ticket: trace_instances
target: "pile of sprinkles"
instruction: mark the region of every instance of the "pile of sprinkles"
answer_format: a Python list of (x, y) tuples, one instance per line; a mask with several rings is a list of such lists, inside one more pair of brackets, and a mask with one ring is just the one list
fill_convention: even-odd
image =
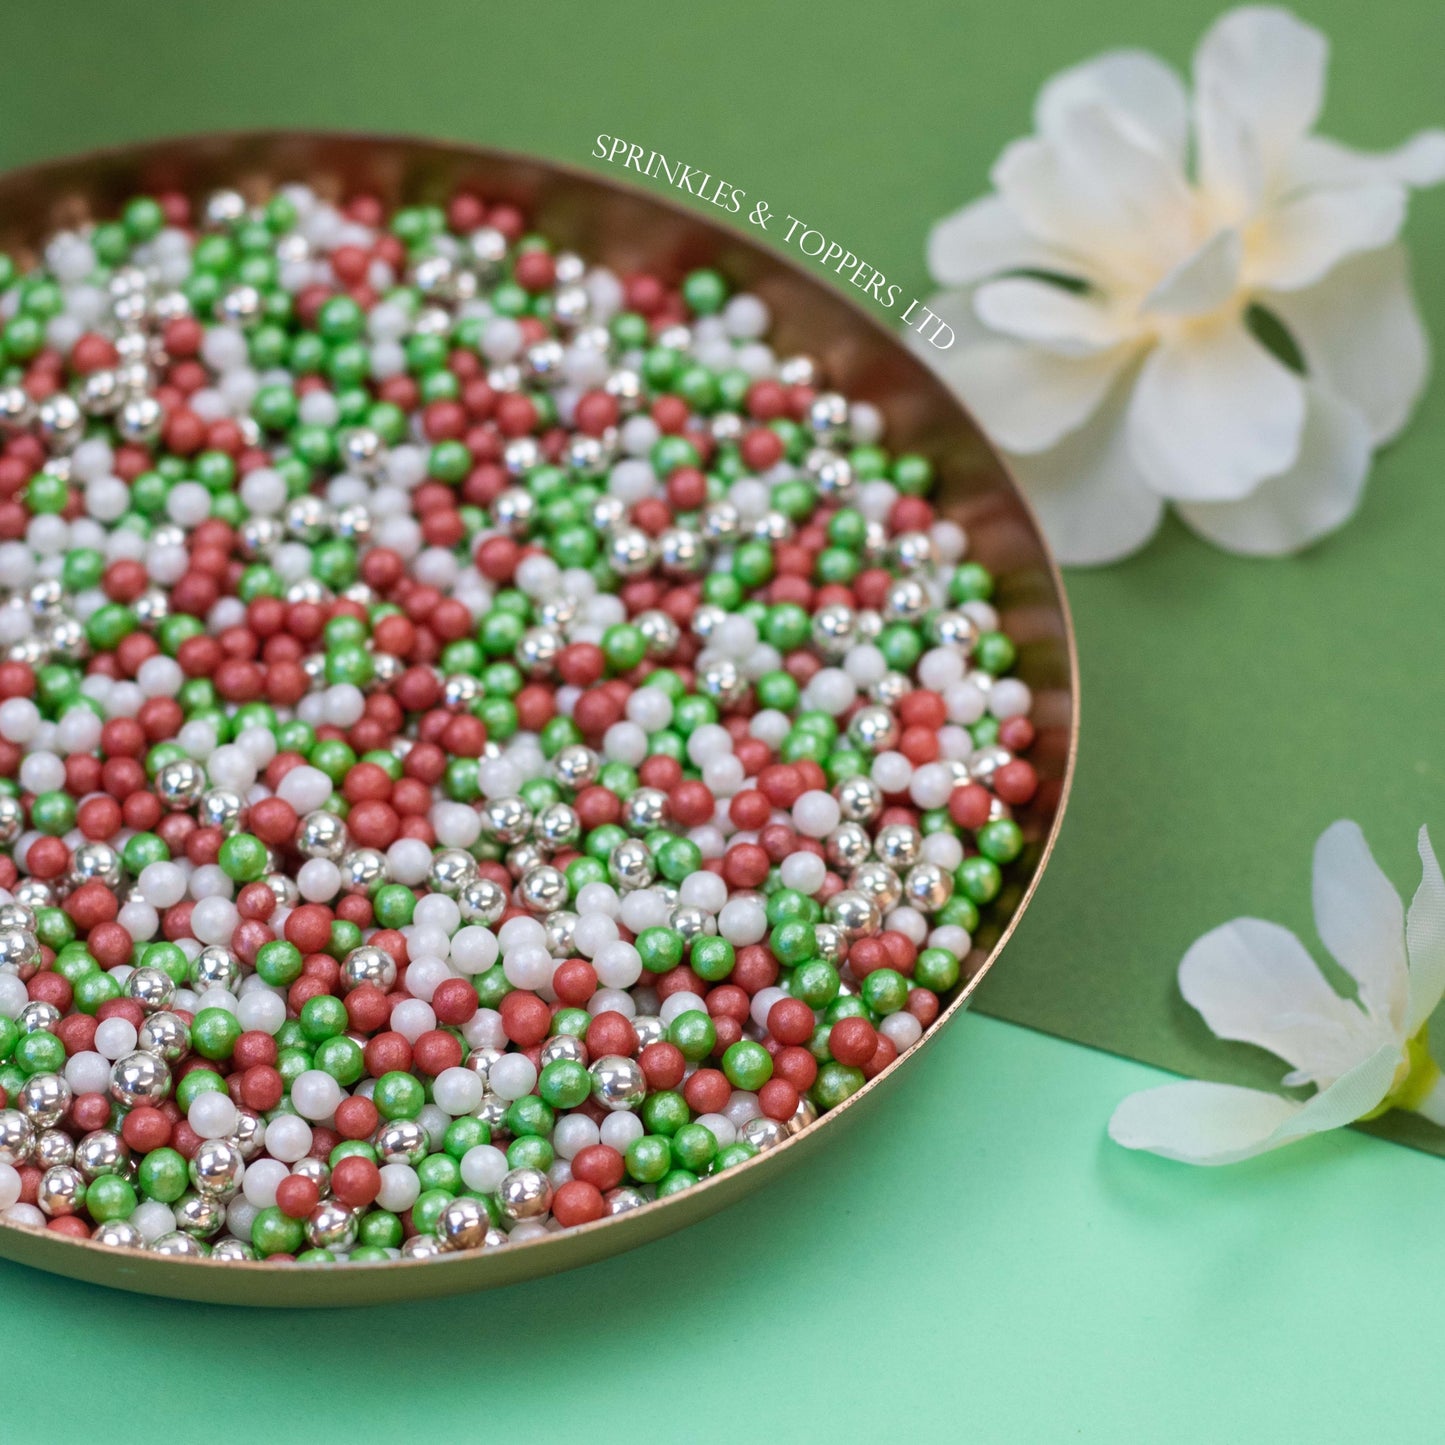
[(52, 235), (33, 268), (0, 259), (0, 1229), (41, 1228), (122, 1248), (233, 1261), (374, 1262), (507, 1246), (668, 1197), (775, 1146), (860, 1089), (934, 1022), (1024, 842), (1013, 812), (1033, 797), (1031, 699), (962, 528), (934, 514), (929, 460), (883, 450), (880, 412), (826, 389), (813, 359), (773, 353), (768, 306), (715, 273), (617, 275), (530, 233), (520, 210), (461, 191), (445, 206), (389, 210), (372, 194), (334, 204), (295, 184), (254, 205), (233, 191), (134, 198), (115, 219)]

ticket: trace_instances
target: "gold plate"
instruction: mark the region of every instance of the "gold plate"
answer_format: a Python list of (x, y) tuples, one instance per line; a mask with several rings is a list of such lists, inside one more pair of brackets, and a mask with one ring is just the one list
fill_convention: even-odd
[(525, 207), (536, 230), (620, 272), (647, 268), (672, 279), (706, 264), (766, 300), (774, 318), (770, 340), (781, 353), (806, 352), (819, 359), (829, 386), (882, 409), (889, 449), (924, 452), (936, 463), (940, 511), (967, 527), (971, 552), (996, 572), (1002, 626), (1020, 646), (1016, 672), (1033, 688), (1038, 739), (1031, 756), (1042, 779), (1037, 799), (1019, 816), (1029, 845), (1011, 875), (1010, 912), (990, 947), (971, 954), (957, 995), (918, 1042), (847, 1101), (786, 1142), (680, 1194), (534, 1242), (430, 1260), (315, 1267), (193, 1260), (115, 1249), (38, 1230), (0, 1225), (0, 1256), (66, 1276), (152, 1295), (253, 1306), (361, 1305), (480, 1290), (579, 1266), (660, 1238), (731, 1204), (793, 1164), (866, 1106), (959, 1014), (1011, 934), (1037, 885), (1056, 838), (1070, 783), (1077, 741), (1077, 666), (1071, 622), (1061, 580), (1033, 514), (997, 454), (954, 396), (880, 321), (796, 264), (663, 198), (579, 170), (500, 151), (427, 140), (352, 134), (262, 132), (204, 136), (133, 146), (46, 163), (0, 176), (0, 248), (28, 260), (48, 231), (111, 215), (133, 194), (172, 188), (191, 194), (231, 186), (255, 201), (287, 181), (305, 181), (330, 199), (367, 189), (389, 205), (444, 201), (458, 185)]

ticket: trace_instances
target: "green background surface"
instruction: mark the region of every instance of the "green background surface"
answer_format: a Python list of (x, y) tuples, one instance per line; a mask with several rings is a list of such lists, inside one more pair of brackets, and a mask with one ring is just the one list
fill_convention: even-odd
[[(1355, 1440), (1383, 1420), (1404, 1436), (1438, 1417), (1428, 1393), (1445, 1335), (1420, 1273), (1443, 1197), (1437, 1161), (1357, 1135), (1321, 1140), (1229, 1172), (1194, 1171), (1113, 1149), (1102, 1128), (1118, 1098), (1160, 1076), (1141, 1066), (976, 1016), (962, 1021), (815, 1165), (679, 1237), (574, 1275), (471, 1299), (332, 1317), (249, 1315), (130, 1298), (0, 1265), (7, 1338), (0, 1360), (0, 1435), (44, 1417), (46, 1438), (152, 1439), (148, 1408), (177, 1430), (239, 1427), (248, 1412), (321, 1442), (446, 1429), (459, 1436), (727, 1439), (803, 1428), (846, 1441), (906, 1432), (925, 1440)], [(1142, 44), (1183, 65), (1214, 5), (1111, 0), (685, 7), (249, 0), (245, 6), (49, 4), (8, 5), (0, 50), (0, 167), (126, 140), (209, 129), (286, 125), (395, 130), (500, 144), (583, 165), (599, 131), (699, 164), (836, 238), (907, 289), (927, 288), (921, 250), (928, 222), (978, 193), (1002, 143), (1027, 129), (1033, 92), (1048, 73), (1111, 45)], [(1085, 683), (1080, 771), (1063, 838), (1037, 902), (979, 999), (979, 1008), (1197, 1074), (1271, 1083), (1280, 1072), (1266, 1056), (1216, 1044), (1176, 997), (1172, 971), (1189, 941), (1245, 911), (1309, 930), (1308, 869), (1313, 838), (1336, 816), (1357, 817), (1396, 883), (1413, 889), (1417, 825), (1445, 826), (1440, 537), (1445, 523), (1445, 390), (1435, 387), (1405, 440), (1380, 457), (1361, 517), (1340, 536), (1298, 561), (1254, 564), (1216, 554), (1171, 524), (1149, 553), (1117, 569), (1069, 575)], [(1429, 0), (1299, 5), (1336, 42), (1326, 132), (1379, 147), (1445, 117), (1438, 79), (1445, 13)], [(1445, 195), (1418, 198), (1409, 225), (1427, 327), (1445, 336)]]

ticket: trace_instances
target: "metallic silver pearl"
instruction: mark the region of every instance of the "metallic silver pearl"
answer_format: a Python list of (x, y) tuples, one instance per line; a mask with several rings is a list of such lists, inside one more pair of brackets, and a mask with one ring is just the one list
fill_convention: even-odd
[(20, 1111), (38, 1128), (48, 1128), (58, 1124), (69, 1108), (73, 1098), (73, 1089), (62, 1075), (53, 1073), (38, 1073), (30, 1076), (15, 1094), (15, 1102)]
[(601, 759), (597, 753), (581, 744), (570, 744), (559, 750), (552, 763), (553, 776), (565, 787), (575, 790), (579, 790), (595, 782), (600, 771)]
[(37, 925), (37, 919), (34, 910), (16, 901), (0, 903), (0, 929), (18, 929), (34, 932)]
[(178, 1229), (194, 1238), (207, 1238), (218, 1232), (225, 1222), (225, 1206), (219, 1199), (188, 1190), (172, 1206)]
[(604, 556), (607, 563), (618, 576), (627, 578), (643, 576), (653, 568), (657, 559), (657, 549), (653, 539), (639, 528), (625, 525), (616, 528), (604, 538)]
[(874, 851), (877, 858), (896, 870), (909, 868), (919, 860), (922, 850), (922, 835), (918, 830), (907, 824), (892, 824), (880, 829), (874, 840)]
[(325, 1201), (317, 1205), (307, 1218), (305, 1226), (307, 1240), (312, 1247), (336, 1250), (347, 1250), (355, 1243), (357, 1235), (357, 1219), (351, 1210), (335, 1201)]
[(587, 1065), (588, 1057), (586, 1046), (581, 1039), (571, 1035), (559, 1034), (547, 1040), (543, 1045), (540, 1052), (541, 1067), (559, 1060), (566, 1060)]
[(61, 1020), (61, 1011), (57, 1006), (41, 1000), (31, 1000), (24, 1005), (16, 1017), (15, 1022), (22, 1035), (40, 1032), (54, 1032)]
[(72, 1165), (62, 1164), (49, 1169), (42, 1175), (37, 1188), (36, 1204), (48, 1217), (60, 1217), (77, 1213), (82, 1205), (87, 1182), (81, 1172)]
[(857, 636), (857, 619), (854, 610), (842, 604), (831, 604), (820, 609), (814, 614), (811, 632), (813, 644), (826, 660), (840, 660), (855, 643)]
[(565, 641), (555, 630), (539, 626), (534, 626), (525, 630), (514, 648), (514, 658), (524, 673), (532, 679), (546, 679), (554, 674), (557, 659)]
[(841, 964), (846, 954), (847, 940), (841, 929), (834, 924), (820, 923), (814, 926), (817, 956), (837, 967)]
[(430, 1151), (430, 1142), (426, 1129), (415, 1120), (392, 1120), (382, 1125), (375, 1134), (374, 1145), (377, 1150), (379, 1162), (385, 1164), (407, 1164), (415, 1167)]
[(245, 801), (236, 792), (225, 789), (212, 789), (204, 794), (199, 803), (198, 818), (202, 826), (214, 827), (229, 835), (238, 829)]
[(590, 1068), (593, 1098), (609, 1110), (615, 1111), (639, 1107), (646, 1097), (646, 1078), (637, 1060), (619, 1055), (607, 1055), (594, 1062)]
[(877, 932), (881, 921), (880, 909), (871, 898), (851, 888), (846, 888), (833, 896), (825, 905), (825, 920), (837, 926), (850, 943)]
[(680, 637), (680, 630), (677, 623), (666, 613), (659, 610), (648, 610), (637, 615), (632, 621), (643, 635), (649, 657), (660, 659), (669, 655), (676, 647)]
[(886, 593), (882, 613), (885, 622), (917, 623), (922, 620), (929, 607), (928, 593), (920, 581), (914, 578), (900, 578), (891, 584)]
[(870, 699), (889, 708), (896, 708), (904, 697), (914, 689), (910, 679), (902, 673), (890, 671), (870, 687), (869, 692)]
[(190, 985), (197, 993), (216, 986), (235, 993), (240, 983), (243, 972), (239, 959), (224, 945), (213, 944), (207, 946), (189, 963), (187, 972)]
[(143, 1022), (137, 1036), (137, 1048), (149, 1055), (154, 1055), (168, 1064), (177, 1062), (189, 1052), (191, 1043), (189, 1027), (178, 1015), (166, 1009), (151, 1014)]
[(233, 1262), (254, 1262), (260, 1257), (254, 1247), (234, 1237), (226, 1237), (216, 1242), (210, 1254), (211, 1259)]
[(684, 906), (676, 906), (669, 912), (669, 926), (681, 935), (685, 944), (690, 944), (701, 936), (717, 934), (717, 925), (715, 916), (699, 908)]
[(739, 1139), (751, 1145), (760, 1152), (764, 1152), (782, 1142), (787, 1135), (784, 1125), (779, 1121), (763, 1116), (758, 1116), (746, 1122), (739, 1131)]
[(278, 518), (266, 517), (252, 517), (243, 522), (238, 530), (238, 538), (242, 555), (249, 560), (269, 558), (284, 539), (284, 525)]
[(547, 338), (528, 347), (523, 356), (524, 373), (532, 380), (546, 386), (556, 385), (562, 378), (562, 371), (566, 353), (561, 343), (554, 338)]
[(638, 834), (649, 832), (662, 826), (667, 818), (667, 794), (659, 789), (639, 786), (624, 803), (622, 823), (629, 831)]
[(210, 1250), (204, 1242), (180, 1230), (174, 1230), (157, 1237), (148, 1247), (149, 1252), (157, 1255), (175, 1257), (205, 1258), (210, 1255)]
[[(116, 416), (115, 429), (124, 440), (130, 442), (150, 442), (158, 437), (165, 418), (160, 402), (154, 396), (138, 396), (125, 401)], [(75, 435), (77, 440), (80, 422), (79, 407), (75, 408), (77, 424)]]
[[(41, 439), (52, 452), (67, 452), (75, 447), (84, 435), (85, 416), (76, 400), (68, 392), (57, 392), (39, 403), (36, 415), (36, 429)], [(143, 438), (128, 436), (124, 407), (116, 428), (128, 439), (139, 440)], [(158, 415), (160, 409), (153, 399), (148, 399)]]
[(526, 538), (536, 517), (537, 503), (531, 493), (520, 487), (509, 487), (501, 492), (494, 501), (491, 508), (493, 524), (499, 529), (519, 539)]
[(489, 799), (482, 808), (483, 831), (490, 837), (504, 844), (514, 844), (522, 842), (529, 836), (533, 822), (533, 815), (529, 806), (519, 797)]
[(315, 543), (322, 540), (328, 527), (330, 511), (322, 498), (309, 494), (288, 503), (283, 514), (283, 523), (286, 533), (290, 538), (308, 543)]
[(694, 636), (701, 640), (708, 640), (729, 615), (725, 610), (715, 604), (704, 603), (694, 610), (689, 626)]
[(57, 892), (51, 885), (37, 878), (23, 878), (13, 891), (16, 902), (25, 906), (36, 908), (54, 906), (57, 900)]
[(89, 645), (82, 626), (76, 618), (64, 617), (55, 619), (49, 626), (45, 634), (44, 641), (53, 660), (77, 662), (89, 657)]
[(33, 1152), (35, 1164), (44, 1169), (75, 1163), (76, 1146), (74, 1141), (62, 1129), (46, 1129), (38, 1135)]
[(785, 1131), (790, 1137), (800, 1132), (810, 1124), (814, 1122), (818, 1116), (817, 1109), (811, 1100), (804, 1096), (799, 1101), (797, 1108), (794, 1113), (784, 1124)]
[[(151, 1052), (138, 1050), (114, 1062), (112, 1066), (109, 1093), (114, 1100), (129, 1109), (144, 1104), (160, 1104), (168, 1096), (171, 1082), (170, 1070), (164, 1060)], [(155, 1015), (148, 1023), (161, 1016)]]
[(636, 1188), (629, 1186), (620, 1186), (606, 1192), (604, 1196), (608, 1215), (615, 1216), (630, 1212), (650, 1202), (646, 1194)]
[(0, 435), (14, 435), (31, 425), (35, 419), (37, 408), (35, 403), (21, 386), (0, 387)]
[(24, 816), (22, 807), (18, 798), (6, 796), (0, 798), (0, 845), (7, 845), (14, 842), (19, 835), (24, 825)]
[(472, 1111), (471, 1116), (487, 1124), (490, 1129), (497, 1132), (502, 1126), (509, 1106), (507, 1101), (494, 1094), (486, 1093), (477, 1108)]
[(867, 775), (858, 775), (840, 781), (834, 788), (833, 794), (840, 807), (840, 812), (846, 823), (861, 824), (873, 821), (881, 811), (883, 803), (882, 790)]
[(345, 823), (333, 813), (323, 810), (307, 813), (298, 825), (295, 843), (298, 852), (305, 858), (321, 858), (338, 862), (346, 850), (348, 838)]
[(735, 706), (741, 701), (748, 689), (748, 679), (732, 658), (716, 658), (706, 663), (700, 670), (697, 677), (698, 691), (716, 701), (725, 709)]
[(36, 1130), (27, 1117), (15, 1108), (0, 1109), (0, 1163), (18, 1166), (25, 1163), (30, 1159), (36, 1141)]
[(23, 981), (28, 981), (38, 971), (41, 961), (40, 943), (28, 928), (8, 926), (0, 929), (0, 973), (14, 973)]
[(86, 1133), (74, 1147), (73, 1162), (88, 1181), (104, 1175), (120, 1173), (130, 1159), (130, 1150), (119, 1135), (107, 1129), (99, 1129)]
[(895, 870), (883, 862), (875, 860), (864, 864), (854, 870), (847, 881), (849, 891), (853, 891), (869, 900), (881, 911), (885, 912), (896, 906), (902, 899), (902, 882)]
[(473, 878), (458, 891), (456, 897), (464, 923), (491, 926), (499, 921), (507, 905), (507, 896), (503, 889), (490, 879)]
[(93, 881), (98, 881), (113, 891), (120, 886), (122, 875), (122, 867), (119, 852), (105, 842), (88, 841), (77, 846), (72, 857), (71, 876), (77, 886)]
[(190, 759), (179, 759), (166, 764), (156, 773), (155, 790), (163, 805), (174, 812), (191, 808), (197, 803), (205, 790), (206, 780), (204, 771), (198, 763)]
[(681, 527), (672, 527), (664, 530), (657, 539), (657, 550), (662, 574), (675, 578), (684, 579), (698, 575), (708, 563), (708, 550), (700, 533)]
[(493, 1047), (480, 1047), (470, 1050), (464, 1061), (464, 1066), (478, 1075), (485, 1085), (489, 1082), (490, 1069), (497, 1059), (503, 1056), (503, 1051)]
[(806, 421), (808, 428), (820, 439), (846, 439), (849, 425), (849, 403), (845, 397), (835, 392), (819, 392), (809, 405)]
[(700, 515), (699, 522), (702, 537), (711, 544), (725, 545), (738, 541), (742, 534), (742, 523), (740, 515), (735, 505), (724, 500), (707, 503)]
[(508, 849), (503, 860), (513, 878), (519, 880), (533, 868), (545, 865), (547, 861), (547, 855), (541, 847), (529, 840), (517, 844)]
[(261, 880), (271, 892), (280, 907), (293, 908), (299, 904), (300, 900), (299, 890), (294, 880), (283, 874), (270, 872)]
[(576, 812), (568, 803), (556, 802), (542, 809), (534, 821), (533, 832), (536, 841), (551, 851), (559, 851), (576, 843), (581, 838), (581, 826)]
[(441, 1243), (434, 1234), (418, 1234), (404, 1241), (400, 1251), (403, 1259), (430, 1259), (438, 1257), (444, 1252)]
[(371, 984), (388, 992), (395, 984), (397, 977), (397, 966), (391, 955), (372, 945), (364, 944), (348, 952), (341, 965), (341, 982), (344, 990), (349, 991), (364, 984)]
[[(157, 967), (142, 967), (134, 970), (125, 980), (124, 987), (125, 996), (139, 1003), (144, 1014), (153, 1014), (168, 1007), (175, 995), (175, 984), (165, 970)], [(235, 979), (239, 981), (239, 966), (235, 971)]]
[(478, 1199), (463, 1196), (451, 1200), (443, 1209), (438, 1217), (435, 1232), (443, 1248), (449, 1252), (482, 1248), (491, 1227), (491, 1219), (486, 1209)]
[(312, 1156), (306, 1156), (292, 1164), (291, 1173), (306, 1178), (315, 1184), (322, 1197), (329, 1195), (331, 1174), (330, 1168), (326, 1161)]
[(668, 1029), (659, 1016), (648, 1014), (634, 1016), (631, 1021), (638, 1040), (639, 1051), (652, 1043), (664, 1041)]
[(814, 482), (821, 497), (843, 505), (852, 499), (857, 489), (856, 477), (853, 467), (846, 457), (825, 448), (817, 448), (808, 452), (804, 459), (804, 470)]
[(562, 907), (568, 897), (569, 887), (566, 877), (560, 870), (544, 864), (530, 868), (521, 879), (518, 891), (523, 905), (536, 913), (549, 913)]
[(751, 526), (751, 533), (755, 539), (777, 544), (791, 540), (797, 531), (790, 519), (781, 512), (769, 510)]
[(593, 503), (589, 511), (589, 521), (593, 530), (602, 533), (606, 533), (614, 528), (624, 520), (627, 514), (626, 506), (619, 498), (605, 494)]
[(514, 1222), (545, 1216), (550, 1208), (553, 1190), (547, 1175), (538, 1169), (524, 1167), (511, 1170), (503, 1178), (497, 1190), (498, 1204), (504, 1216)]
[(256, 1114), (244, 1108), (238, 1111), (237, 1124), (229, 1140), (239, 1149), (243, 1161), (248, 1162), (259, 1153), (264, 1144), (265, 1122)]
[(655, 864), (650, 851), (642, 840), (634, 838), (620, 844), (609, 854), (608, 865), (609, 879), (617, 888), (630, 891), (647, 886), (654, 878)]
[(457, 898), (463, 890), (477, 881), (476, 862), (469, 853), (459, 849), (448, 849), (436, 854), (433, 858), (426, 881), (428, 890)]
[(932, 913), (943, 907), (951, 896), (953, 889), (952, 875), (934, 863), (921, 862), (914, 865), (908, 872), (904, 880), (903, 897), (908, 904), (926, 913)]
[(139, 1249), (144, 1248), (144, 1237), (136, 1226), (125, 1220), (111, 1220), (96, 1226), (91, 1236), (93, 1241), (109, 1248), (120, 1248)]
[(463, 711), (482, 696), (482, 686), (478, 678), (465, 674), (454, 674), (443, 679), (443, 705), (451, 711)]
[(576, 954), (575, 935), (579, 915), (567, 909), (561, 908), (545, 916), (543, 922), (548, 952), (555, 958), (568, 958)]
[(197, 1148), (189, 1166), (189, 1176), (194, 1187), (202, 1195), (210, 1199), (225, 1200), (233, 1196), (240, 1185), (244, 1164), (240, 1149), (227, 1138), (204, 1139)]
[(973, 780), (988, 786), (998, 769), (1013, 760), (1013, 754), (1010, 750), (999, 745), (994, 744), (977, 749), (968, 760), (968, 773)]
[(625, 416), (636, 411), (642, 403), (643, 391), (641, 379), (637, 372), (629, 367), (620, 367), (611, 373), (603, 385), (604, 391), (618, 400), (622, 412)]
[(874, 754), (895, 748), (901, 736), (901, 731), (897, 718), (889, 708), (875, 703), (862, 706), (855, 712), (848, 725), (848, 736), (853, 745), (863, 751)]
[(168, 595), (157, 588), (148, 588), (132, 603), (132, 608), (142, 627), (149, 631), (153, 630), (172, 613)]
[(344, 855), (340, 862), (343, 894), (369, 895), (386, 882), (388, 875), (388, 865), (385, 855), (377, 850), (369, 848), (358, 848)]

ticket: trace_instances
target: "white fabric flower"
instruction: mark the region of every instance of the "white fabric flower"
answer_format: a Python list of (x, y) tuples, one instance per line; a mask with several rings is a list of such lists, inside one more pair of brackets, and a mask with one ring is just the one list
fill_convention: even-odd
[[(995, 192), (938, 223), (929, 240), (929, 269), (948, 290), (929, 304), (958, 334), (952, 349), (939, 352), (911, 332), (909, 341), (954, 385), (1013, 465), (1063, 562), (1103, 564), (1134, 552), (1152, 537), (1170, 500), (1194, 531), (1232, 552), (1274, 556), (1302, 548), (1346, 522), (1359, 503), (1372, 451), (1402, 429), (1425, 384), (1429, 355), (1399, 244), (1409, 189), (1445, 180), (1445, 131), (1425, 131), (1391, 154), (1365, 155), (1311, 133), (1322, 104), (1328, 44), (1320, 33), (1281, 9), (1248, 7), (1225, 14), (1205, 35), (1194, 57), (1192, 101), (1173, 69), (1143, 50), (1115, 51), (1057, 75), (1042, 88), (1034, 111), (1036, 134), (1008, 145), (990, 173)], [(1256, 336), (1261, 311), (1288, 334), (1305, 370), (1286, 365)]]
[(1426, 1023), (1445, 993), (1445, 883), (1425, 828), (1417, 839), (1424, 875), (1408, 911), (1375, 862), (1356, 823), (1341, 820), (1326, 830), (1317, 843), (1314, 860), (1313, 901), (1317, 930), (1328, 951), (1358, 986), (1355, 1000), (1339, 997), (1294, 934), (1275, 924), (1244, 917), (1214, 930), (1193, 945), (1179, 966), (1180, 991), (1218, 1037), (1262, 1046), (1291, 1064), (1284, 1086), (1313, 1085), (1318, 1091), (1304, 1102), (1247, 1088), (1192, 1081), (1168, 1085), (1125, 1098), (1110, 1120), (1109, 1135), (1124, 1146), (1199, 1165), (1235, 1162), (1394, 1107), (1411, 1109), (1445, 1125), (1445, 1083), (1427, 1048)]

